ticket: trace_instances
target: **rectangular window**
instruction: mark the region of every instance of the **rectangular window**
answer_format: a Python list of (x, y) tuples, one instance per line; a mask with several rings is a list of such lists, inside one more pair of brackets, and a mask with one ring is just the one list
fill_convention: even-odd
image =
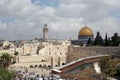
[(61, 51), (60, 54), (61, 55), (62, 55)]
[(54, 54), (57, 55), (57, 53)]

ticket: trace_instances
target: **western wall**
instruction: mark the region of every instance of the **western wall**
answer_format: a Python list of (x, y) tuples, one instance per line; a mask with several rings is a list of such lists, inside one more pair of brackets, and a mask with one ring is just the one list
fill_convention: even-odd
[(72, 45), (71, 44), (68, 48), (67, 60), (66, 58), (68, 64), (70, 62), (76, 60), (80, 58), (91, 56), (100, 55), (112, 55), (118, 52), (119, 50), (120, 52), (120, 46), (118, 47), (104, 47), (98, 46), (88, 47), (84, 47)]

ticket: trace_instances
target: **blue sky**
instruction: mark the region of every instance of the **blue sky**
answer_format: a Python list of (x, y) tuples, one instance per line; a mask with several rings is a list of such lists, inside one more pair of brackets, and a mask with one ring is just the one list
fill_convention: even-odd
[(32, 39), (37, 37), (38, 38), (42, 38), (43, 33), (42, 32), (43, 26), (44, 24), (48, 24), (49, 32), (49, 38), (51, 38), (53, 39), (57, 37), (57, 33), (59, 39), (68, 39), (72, 38), (73, 39), (77, 39), (78, 35), (80, 29), (85, 26), (85, 24), (93, 30), (95, 37), (97, 31), (100, 31), (100, 33), (103, 37), (103, 39), (106, 32), (107, 32), (109, 37), (111, 36), (116, 32), (120, 34), (120, 9), (120, 4), (119, 6), (120, 0), (0, 0), (0, 39), (10, 40), (23, 39)]
[(110, 16), (116, 17), (116, 18), (120, 19), (120, 7), (119, 9), (111, 11), (110, 14)]
[(35, 3), (36, 4), (37, 2), (37, 5), (44, 6), (57, 7), (58, 7), (59, 3), (58, 0), (32, 0), (33, 5)]

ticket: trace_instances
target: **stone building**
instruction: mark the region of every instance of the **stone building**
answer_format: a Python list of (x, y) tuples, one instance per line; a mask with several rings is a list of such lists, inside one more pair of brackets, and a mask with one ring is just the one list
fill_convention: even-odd
[(10, 55), (14, 55), (15, 50), (15, 46), (12, 42), (4, 40), (0, 42), (0, 46), (1, 44), (0, 49), (0, 55), (3, 53), (9, 53)]
[(71, 43), (70, 40), (53, 40), (48, 39), (48, 31), (47, 24), (45, 24), (43, 30), (43, 38), (41, 39), (36, 40), (32, 40), (22, 43), (22, 45), (17, 48), (16, 47), (16, 51), (20, 52), (19, 53), (18, 59), (17, 60), (17, 64), (16, 62), (15, 66), (21, 66), (26, 67), (35, 66), (39, 67), (37, 66), (49, 66), (53, 67), (56, 66), (60, 66), (66, 64), (66, 56), (68, 52), (68, 46), (72, 44)]
[(31, 66), (35, 67), (35, 66), (39, 67), (40, 66), (48, 66), (46, 67), (51, 66), (51, 67), (56, 66), (60, 66), (66, 64), (66, 56), (68, 52), (68, 46), (70, 45), (70, 41), (66, 40), (59, 40), (61, 41), (57, 41), (61, 43), (57, 44), (52, 41), (53, 43), (45, 42), (41, 42), (40, 46), (41, 45), (44, 46), (40, 48), (38, 52), (38, 53), (37, 55), (37, 50), (36, 46), (39, 46), (34, 44), (32, 45), (30, 44), (29, 46), (27, 43), (27, 46), (24, 46), (24, 52), (23, 54), (19, 54), (17, 61), (18, 62), (14, 65), (17, 66), (29, 67)]
[(66, 64), (66, 56), (68, 52), (68, 46), (71, 45), (71, 41), (69, 40), (53, 40), (48, 39), (48, 31), (47, 24), (45, 24), (43, 30), (43, 38), (41, 39), (25, 40), (20, 40), (11, 42), (9, 41), (3, 41), (1, 44), (0, 51), (0, 55), (5, 52), (12, 55), (12, 56), (16, 56), (14, 54), (16, 50), (18, 53), (18, 55), (16, 57), (16, 63), (12, 66), (17, 66), (28, 67), (33, 66), (33, 67), (37, 66), (37, 67), (41, 66), (45, 66), (49, 67), (60, 66)]

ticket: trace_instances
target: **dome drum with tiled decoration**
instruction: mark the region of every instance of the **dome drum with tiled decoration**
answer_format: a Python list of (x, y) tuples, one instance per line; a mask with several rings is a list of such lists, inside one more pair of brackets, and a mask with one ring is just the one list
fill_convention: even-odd
[(79, 31), (78, 37), (78, 41), (83, 44), (87, 44), (88, 39), (91, 38), (92, 41), (93, 39), (93, 32), (89, 27), (85, 26)]

